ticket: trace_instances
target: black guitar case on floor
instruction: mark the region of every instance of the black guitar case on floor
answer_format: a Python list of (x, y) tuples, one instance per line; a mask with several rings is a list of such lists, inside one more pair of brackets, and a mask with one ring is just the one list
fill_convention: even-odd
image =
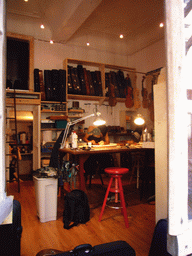
[(72, 250), (70, 251), (64, 252), (57, 254), (54, 253), (57, 251), (52, 250), (48, 250), (50, 251), (46, 253), (45, 250), (42, 251), (37, 254), (36, 256), (54, 255), (57, 256), (75, 256), (73, 255), (80, 256), (106, 256), (135, 256), (136, 254), (134, 250), (127, 242), (119, 240), (120, 241), (118, 241), (97, 245), (93, 247), (89, 244), (83, 244), (76, 247)]
[(16, 200), (13, 200), (13, 223), (11, 224), (0, 225), (0, 256), (20, 256), (21, 232), (22, 234), (21, 217), (21, 207), (20, 203)]

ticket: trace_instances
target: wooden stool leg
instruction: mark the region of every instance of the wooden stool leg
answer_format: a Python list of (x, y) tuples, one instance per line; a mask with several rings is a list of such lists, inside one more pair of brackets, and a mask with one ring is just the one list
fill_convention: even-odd
[(100, 222), (105, 208), (108, 196), (112, 183), (113, 179), (113, 177), (111, 177), (110, 180), (106, 193), (103, 204), (99, 218), (99, 220)]
[(118, 177), (119, 184), (120, 196), (122, 207), (123, 214), (124, 216), (125, 224), (127, 228), (129, 227), (128, 218), (126, 208), (124, 196), (122, 184), (121, 179), (122, 178)]

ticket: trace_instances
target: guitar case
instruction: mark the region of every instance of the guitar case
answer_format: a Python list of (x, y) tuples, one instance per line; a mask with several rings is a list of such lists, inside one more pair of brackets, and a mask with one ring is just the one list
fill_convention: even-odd
[(39, 76), (39, 69), (34, 69), (34, 88), (35, 92), (40, 92)]
[(45, 89), (46, 99), (47, 101), (51, 101), (52, 89), (52, 79), (51, 70), (44, 70), (44, 79)]
[(84, 75), (83, 66), (82, 65), (78, 65), (77, 67), (77, 71), (80, 84), (81, 89), (81, 93), (82, 95), (86, 95), (86, 87)]
[(99, 96), (103, 96), (102, 89), (101, 73), (101, 72), (102, 71), (95, 71), (97, 81), (99, 93), (98, 97)]
[(66, 70), (60, 69), (59, 72), (59, 77), (58, 92), (58, 101), (62, 102), (66, 102)]
[(86, 68), (83, 68), (83, 70), (85, 81), (86, 91), (86, 95), (90, 95), (90, 88), (88, 76), (88, 72), (87, 72)]
[(46, 100), (45, 89), (43, 75), (43, 71), (41, 70), (39, 70), (39, 80), (40, 90), (41, 96), (41, 100), (44, 101)]
[(53, 69), (51, 70), (52, 78), (52, 85), (51, 96), (51, 100), (54, 101), (58, 101), (58, 91), (59, 87), (58, 89), (59, 85), (58, 87), (59, 83), (59, 71), (55, 69)]
[(118, 241), (97, 245), (93, 247), (89, 244), (83, 244), (76, 247), (72, 250), (65, 252), (64, 252), (57, 254), (54, 253), (54, 250), (52, 250), (52, 254), (47, 254), (44, 249), (44, 253), (42, 250), (42, 255), (40, 251), (36, 256), (54, 255), (57, 256), (74, 256), (72, 255), (81, 256), (106, 256), (134, 256), (136, 255), (135, 251), (127, 242), (120, 240)]
[(79, 94), (77, 95), (81, 94), (80, 82), (79, 81), (77, 70), (78, 69), (73, 67), (71, 70), (71, 75), (73, 87), (73, 93), (75, 94)]
[(119, 89), (119, 94), (120, 98), (125, 98), (125, 87), (126, 87), (124, 75), (123, 71), (119, 70), (116, 75), (118, 87)]
[(88, 81), (90, 90), (90, 94), (91, 96), (95, 96), (95, 92), (92, 79), (91, 73), (88, 69), (87, 73)]
[(110, 84), (109, 77), (109, 73), (105, 73), (105, 96), (108, 97), (109, 97), (109, 90)]
[(94, 70), (93, 72), (92, 70), (91, 74), (93, 85), (95, 93), (95, 96), (99, 96), (99, 93), (97, 80), (97, 76)]
[(72, 79), (72, 74), (71, 76), (72, 71), (72, 67), (68, 65), (68, 82), (67, 86), (68, 90), (68, 94), (73, 94), (74, 93)]
[(112, 79), (111, 83), (114, 85), (115, 97), (118, 98), (119, 98), (119, 91), (117, 81), (116, 73), (114, 71), (110, 71), (111, 75), (111, 81)]

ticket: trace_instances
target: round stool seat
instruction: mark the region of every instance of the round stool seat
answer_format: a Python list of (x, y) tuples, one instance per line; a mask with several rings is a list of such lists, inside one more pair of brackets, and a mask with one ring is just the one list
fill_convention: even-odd
[(107, 169), (106, 167), (104, 171), (109, 174), (114, 175), (122, 175), (128, 172), (129, 170), (130, 169), (119, 167), (108, 167)]

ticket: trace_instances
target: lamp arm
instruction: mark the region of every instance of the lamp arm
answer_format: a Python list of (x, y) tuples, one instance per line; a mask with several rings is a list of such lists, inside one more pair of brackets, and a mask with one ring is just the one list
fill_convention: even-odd
[(69, 122), (70, 126), (82, 121), (93, 116), (95, 116), (95, 114), (93, 113), (89, 115), (75, 120), (71, 122)]
[(71, 122), (68, 122), (66, 127), (65, 130), (62, 141), (60, 149), (61, 148), (63, 148), (67, 145), (65, 145), (69, 131), (70, 126), (74, 125), (75, 124), (84, 120), (93, 116), (95, 116), (95, 114), (93, 113), (89, 115), (75, 120)]

